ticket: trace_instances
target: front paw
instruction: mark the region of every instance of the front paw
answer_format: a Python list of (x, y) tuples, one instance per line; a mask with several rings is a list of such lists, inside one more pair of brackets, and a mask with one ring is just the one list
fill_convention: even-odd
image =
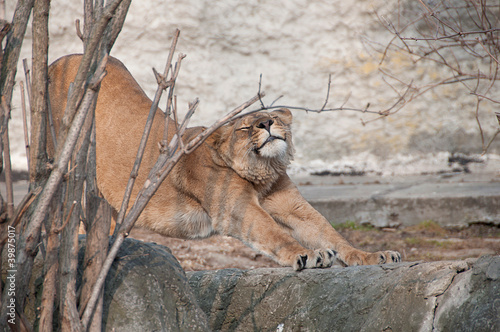
[(373, 253), (369, 253), (357, 250), (351, 251), (342, 255), (338, 255), (338, 259), (346, 266), (367, 265), (374, 265), (392, 263), (397, 263), (401, 262), (401, 254), (396, 251), (381, 251)]
[(329, 249), (318, 249), (314, 251), (315, 255), (315, 259), (314, 260), (315, 264), (312, 268), (326, 268), (330, 267), (334, 264), (333, 263), (337, 261), (337, 252), (333, 250)]
[(381, 264), (398, 263), (402, 261), (400, 253), (396, 251), (392, 251), (388, 250), (389, 251), (381, 251), (371, 254), (373, 256), (372, 260), (377, 262), (375, 263), (368, 263), (371, 264)]
[(306, 268), (326, 268), (331, 266), (337, 259), (335, 250), (325, 249), (318, 249), (313, 251), (309, 251), (306, 253), (300, 254), (296, 256), (292, 265), (295, 270), (299, 271)]

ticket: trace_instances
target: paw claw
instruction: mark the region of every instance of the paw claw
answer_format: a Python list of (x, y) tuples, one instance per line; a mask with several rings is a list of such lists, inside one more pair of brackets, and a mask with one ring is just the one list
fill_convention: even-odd
[(380, 253), (379, 256), (379, 264), (385, 264), (387, 260), (386, 255), (384, 253)]
[(308, 258), (307, 254), (305, 255), (299, 255), (301, 254), (297, 255), (295, 261), (293, 265), (294, 270), (299, 271), (300, 271), (305, 268), (306, 268), (306, 266)]
[(393, 263), (397, 263), (401, 262), (402, 258), (401, 260), (401, 254), (398, 252), (391, 251), (390, 253), (391, 259)]
[(383, 252), (379, 252), (380, 256), (380, 259), (379, 264), (393, 263), (397, 263), (401, 262), (401, 255), (399, 252), (395, 251), (385, 251)]
[(303, 267), (305, 267), (307, 263), (308, 257), (307, 255), (300, 255), (301, 262)]
[(316, 268), (327, 268), (333, 265), (333, 264), (337, 259), (337, 252), (333, 250), (329, 249), (317, 249), (309, 253), (303, 254), (298, 254), (295, 258), (293, 267), (297, 272), (303, 269)]
[(373, 253), (369, 253), (358, 250), (354, 250), (347, 254), (339, 255), (337, 257), (338, 260), (346, 266), (367, 265), (372, 265), (393, 263), (397, 263), (401, 262), (401, 254), (396, 251), (381, 251)]
[(319, 254), (316, 260), (316, 266), (322, 266), (324, 258), (323, 255), (323, 253), (319, 252)]
[(317, 249), (316, 251), (315, 249), (316, 259), (316, 263), (313, 267), (312, 265), (311, 268), (326, 268), (331, 267), (334, 262), (336, 259), (336, 253), (334, 250), (326, 249)]

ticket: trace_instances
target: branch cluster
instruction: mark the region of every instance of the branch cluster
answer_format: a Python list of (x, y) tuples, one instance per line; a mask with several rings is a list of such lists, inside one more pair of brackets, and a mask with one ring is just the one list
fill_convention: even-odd
[(475, 98), (476, 108), (472, 110), (475, 114), (481, 136), (484, 154), (497, 134), (486, 144), (484, 131), (479, 120), (480, 104), (484, 102), (500, 104), (500, 98), (495, 87), (499, 82), (500, 54), (500, 5), (497, 1), (487, 0), (462, 0), (454, 1), (440, 0), (431, 2), (419, 0), (416, 2), (409, 2), (399, 6), (395, 15), (397, 19), (395, 23), (386, 17), (377, 16), (379, 21), (394, 37), (381, 49), (377, 49), (381, 54), (380, 65), (384, 64), (391, 53), (404, 54), (415, 64), (422, 66), (430, 64), (441, 72), (445, 71), (448, 75), (432, 82), (428, 82), (418, 86), (413, 81), (408, 82), (406, 77), (399, 77), (389, 69), (380, 69), (383, 75), (394, 83), (388, 83), (390, 87), (400, 86), (410, 90), (406, 104), (439, 86), (453, 84), (460, 84)]

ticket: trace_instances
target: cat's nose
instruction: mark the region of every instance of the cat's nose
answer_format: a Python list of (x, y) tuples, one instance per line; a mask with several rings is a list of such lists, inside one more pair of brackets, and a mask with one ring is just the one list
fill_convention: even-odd
[(272, 119), (268, 118), (267, 118), (259, 121), (256, 127), (258, 128), (265, 129), (269, 132), (270, 131), (270, 127), (273, 125), (274, 121)]

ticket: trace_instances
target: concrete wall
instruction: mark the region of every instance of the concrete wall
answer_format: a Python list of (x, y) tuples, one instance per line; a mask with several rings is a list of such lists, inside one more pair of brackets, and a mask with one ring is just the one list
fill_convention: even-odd
[[(395, 19), (395, 4), (377, 0), (329, 1), (284, 0), (280, 1), (260, 0), (238, 1), (180, 0), (164, 1), (143, 0), (133, 1), (123, 30), (111, 54), (125, 63), (149, 95), (153, 95), (156, 85), (151, 68), (163, 69), (172, 35), (176, 27), (182, 31), (177, 50), (188, 55), (182, 65), (177, 90), (181, 110), (185, 110), (188, 102), (197, 97), (202, 101), (192, 124), (208, 124), (256, 94), (258, 90), (259, 74), (263, 75), (262, 89), (267, 92), (266, 103), (270, 103), (281, 94), (280, 104), (320, 109), (324, 102), (329, 74), (333, 74), (329, 107), (338, 107), (351, 95), (345, 106), (364, 108), (368, 102), (371, 110), (382, 110), (393, 104), (398, 98), (394, 90), (385, 83), (379, 69), (380, 54), (372, 48), (382, 48), (393, 36), (376, 20), (375, 11), (390, 19)], [(476, 98), (460, 85), (449, 85), (423, 96), (393, 116), (363, 125), (362, 121), (374, 119), (373, 115), (347, 111), (318, 114), (295, 111), (294, 138), (297, 152), (294, 170), (304, 167), (373, 170), (383, 173), (436, 171), (448, 167), (447, 158), (450, 152), (481, 153), (481, 140), (474, 115)], [(82, 17), (81, 1), (52, 0), (50, 23), (50, 61), (63, 55), (82, 51), (81, 43), (75, 34), (74, 20)], [(442, 67), (419, 66), (401, 54), (390, 54), (383, 67), (407, 82), (413, 81), (419, 85), (449, 76)], [(24, 148), (19, 115), (14, 114), (12, 141), (16, 168), (23, 168)], [(488, 140), (499, 125), (493, 115), (494, 104), (483, 102), (480, 115)], [(31, 32), (28, 32), (22, 57), (30, 58)], [(483, 158), (494, 170), (500, 163), (495, 154)], [(496, 153), (500, 152), (500, 143), (495, 143), (490, 151)]]

